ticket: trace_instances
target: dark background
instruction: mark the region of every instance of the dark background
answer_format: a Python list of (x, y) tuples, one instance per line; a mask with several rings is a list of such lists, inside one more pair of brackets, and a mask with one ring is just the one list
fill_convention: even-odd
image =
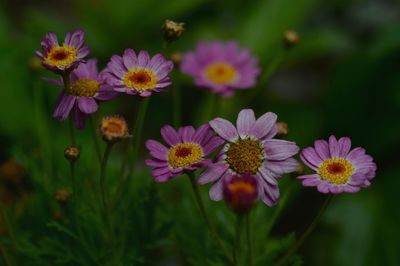
[[(351, 137), (354, 146), (363, 146), (375, 159), (379, 169), (371, 187), (353, 195), (339, 195), (332, 204), (316, 230), (300, 250), (306, 265), (400, 265), (399, 203), (400, 170), (400, 2), (385, 0), (331, 0), (327, 1), (307, 0), (228, 1), (192, 0), (159, 1), (155, 0), (131, 1), (126, 0), (26, 1), (4, 1), (0, 2), (0, 129), (1, 161), (14, 157), (28, 170), (34, 193), (54, 190), (68, 169), (62, 157), (62, 150), (68, 143), (67, 126), (50, 117), (58, 89), (39, 78), (52, 75), (39, 69), (33, 51), (40, 48), (40, 41), (48, 31), (56, 32), (60, 40), (67, 31), (82, 27), (86, 32), (86, 42), (92, 49), (91, 55), (99, 58), (100, 67), (104, 67), (111, 55), (121, 54), (126, 47), (149, 50), (153, 54), (162, 50), (161, 25), (166, 18), (186, 23), (187, 30), (181, 39), (171, 45), (170, 51), (190, 51), (199, 40), (238, 40), (243, 47), (249, 47), (259, 59), (263, 70), (280, 57), (279, 64), (260, 94), (249, 103), (241, 100), (249, 95), (250, 91), (239, 92), (232, 98), (222, 99), (219, 115), (233, 120), (243, 107), (252, 107), (258, 116), (267, 111), (278, 113), (279, 119), (288, 123), (290, 132), (287, 138), (295, 141), (302, 147), (311, 145), (313, 140), (331, 135)], [(273, 228), (272, 237), (280, 238), (293, 231), (300, 233), (313, 218), (324, 197), (312, 189), (303, 189), (293, 180), (296, 192)], [(166, 92), (152, 97), (145, 125), (144, 138), (159, 138), (159, 128), (166, 123), (172, 123), (171, 93)], [(184, 98), (184, 123), (206, 123), (198, 119), (209, 93), (194, 87), (188, 77), (178, 74)], [(137, 102), (128, 96), (121, 96), (117, 100), (103, 103), (100, 114), (121, 113), (130, 121)], [(167, 191), (181, 188), (183, 181), (178, 180), (155, 188), (167, 194), (160, 204), (170, 205), (162, 213), (175, 208), (182, 201), (169, 198)], [(301, 38), (300, 44), (289, 50), (285, 50), (282, 43), (282, 33), (289, 29), (297, 30)], [(43, 188), (41, 181), (43, 168), (54, 181)], [(81, 143), (91, 145), (89, 132), (87, 128), (81, 134)], [(258, 241), (260, 252), (269, 252), (273, 247)], [(175, 210), (177, 220), (185, 220), (186, 213)], [(23, 223), (20, 233), (36, 230)], [(174, 251), (165, 257), (174, 264)], [(175, 234), (171, 233), (164, 238), (173, 241)], [(211, 203), (213, 208), (220, 208), (223, 203)], [(221, 218), (219, 224), (229, 223)], [(265, 224), (271, 216), (265, 215)], [(191, 227), (187, 226), (185, 230), (190, 233)], [(142, 148), (143, 159), (147, 156)], [(85, 160), (90, 164), (90, 156)], [(282, 191), (288, 186), (284, 183)]]

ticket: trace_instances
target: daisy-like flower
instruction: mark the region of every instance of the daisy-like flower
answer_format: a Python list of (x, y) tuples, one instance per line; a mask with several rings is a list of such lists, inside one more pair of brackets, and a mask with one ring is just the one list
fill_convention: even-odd
[[(72, 111), (75, 124), (78, 128), (83, 128), (88, 114), (96, 112), (98, 108), (96, 100), (108, 100), (118, 95), (118, 93), (113, 91), (112, 88), (104, 83), (103, 73), (98, 74), (97, 65), (97, 59), (91, 59), (86, 62), (81, 64), (70, 74), (70, 84), (68, 88), (65, 88), (61, 91), (57, 101), (55, 110), (52, 117), (58, 118), (60, 121), (64, 121), (68, 116), (71, 111)], [(63, 86), (63, 82), (60, 80), (54, 80), (48, 79), (49, 81), (58, 85)]]
[(248, 174), (242, 175), (237, 175), (225, 180), (224, 181), (223, 195), (226, 203), (231, 209), (237, 212), (245, 212), (252, 208), (256, 204), (259, 197), (258, 182), (256, 177), (252, 175)]
[(207, 166), (211, 161), (205, 158), (224, 142), (220, 137), (217, 137), (207, 124), (206, 124), (201, 126), (196, 130), (191, 126), (180, 127), (177, 131), (169, 125), (164, 126), (161, 130), (161, 134), (168, 146), (167, 147), (160, 143), (154, 140), (149, 140), (146, 142), (146, 146), (149, 151), (152, 158), (146, 161), (146, 165), (153, 167), (152, 174), (157, 182), (165, 182), (183, 173), (193, 171), (199, 168)]
[(272, 138), (277, 134), (276, 122), (277, 118), (276, 114), (270, 112), (266, 113), (256, 120), (253, 110), (249, 109), (244, 109), (239, 114), (237, 120), (237, 129), (230, 121), (220, 118), (216, 118), (208, 123), (218, 135), (227, 141), (215, 163), (209, 166), (207, 170), (203, 173), (198, 180), (200, 184), (213, 183), (212, 187), (209, 194), (212, 199), (217, 201), (222, 199), (223, 195), (223, 185), (225, 180), (229, 180), (231, 176), (249, 174), (255, 176), (258, 182), (259, 196), (263, 202), (272, 207), (278, 201), (279, 195), (278, 179), (284, 174), (295, 171), (298, 167), (298, 162), (292, 158), (299, 150), (296, 143)]
[(196, 86), (207, 88), (216, 93), (226, 96), (232, 95), (236, 89), (248, 89), (256, 84), (256, 79), (260, 72), (256, 58), (250, 54), (250, 50), (240, 48), (236, 42), (231, 41), (226, 43), (220, 42), (202, 42), (197, 45), (196, 51), (186, 53), (183, 58), (181, 65), (181, 71), (194, 77)]
[(122, 92), (132, 95), (139, 95), (145, 97), (150, 96), (153, 92), (157, 92), (171, 84), (168, 74), (173, 70), (173, 64), (171, 61), (167, 61), (161, 54), (157, 54), (151, 59), (147, 51), (140, 51), (137, 56), (134, 50), (127, 48), (122, 57), (117, 55), (112, 56), (110, 61), (107, 66), (107, 83), (113, 87), (115, 91)]
[(300, 157), (305, 164), (317, 173), (296, 177), (302, 181), (303, 186), (310, 187), (317, 187), (318, 191), (322, 193), (336, 193), (348, 192), (352, 193), (357, 192), (362, 188), (370, 186), (370, 180), (375, 177), (376, 165), (373, 161), (373, 158), (365, 153), (365, 149), (358, 147), (351, 150), (351, 140), (347, 137), (343, 137), (338, 140), (334, 136), (330, 136), (329, 141), (321, 140), (316, 140), (313, 147), (308, 147), (302, 150)]
[(64, 74), (69, 72), (74, 69), (82, 62), (83, 62), (83, 58), (89, 54), (90, 50), (84, 43), (84, 37), (85, 33), (81, 30), (76, 31), (67, 33), (67, 34), (62, 45), (59, 44), (57, 37), (54, 33), (51, 32), (46, 34), (45, 38), (41, 41), (41, 46), (43, 50), (43, 53), (37, 51), (35, 52), (41, 60), (44, 67), (58, 74)]

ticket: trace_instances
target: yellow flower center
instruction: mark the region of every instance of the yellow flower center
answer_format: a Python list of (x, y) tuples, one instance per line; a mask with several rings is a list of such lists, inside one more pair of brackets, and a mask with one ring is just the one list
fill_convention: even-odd
[(102, 135), (106, 140), (113, 141), (117, 141), (122, 139), (128, 136), (128, 126), (125, 120), (117, 116), (110, 116), (103, 119), (100, 124), (100, 131)]
[(343, 158), (332, 158), (324, 161), (320, 166), (318, 170), (318, 173), (321, 177), (321, 179), (326, 181), (332, 184), (340, 185), (342, 184), (346, 184), (353, 173), (354, 171), (353, 165), (347, 160)]
[(249, 173), (250, 174), (256, 174), (258, 170), (262, 164), (264, 160), (264, 151), (260, 141), (252, 139), (240, 139), (235, 142), (230, 144), (226, 153), (226, 161), (229, 165), (230, 169), (239, 174)]
[(55, 46), (51, 48), (47, 55), (44, 59), (44, 63), (48, 65), (59, 67), (66, 67), (72, 64), (77, 58), (78, 52), (76, 48), (69, 46), (64, 45), (62, 46)]
[(182, 143), (172, 147), (171, 147), (168, 153), (168, 160), (170, 167), (174, 168), (184, 167), (188, 167), (200, 161), (203, 157), (203, 153), (201, 148), (199, 144), (193, 143)]
[(83, 78), (85, 79), (80, 79), (73, 82), (67, 90), (68, 93), (77, 96), (93, 97), (97, 92), (100, 86), (99, 82), (95, 80), (87, 78)]
[(135, 90), (140, 92), (144, 92), (150, 89), (152, 89), (156, 87), (158, 80), (157, 76), (155, 74), (152, 70), (148, 69), (140, 68), (136, 68), (138, 69), (131, 69), (125, 74), (123, 82), (127, 87)]
[(237, 79), (238, 74), (236, 69), (230, 64), (226, 63), (216, 63), (209, 65), (205, 70), (205, 74), (208, 79), (214, 83), (220, 85), (225, 85), (230, 84)]

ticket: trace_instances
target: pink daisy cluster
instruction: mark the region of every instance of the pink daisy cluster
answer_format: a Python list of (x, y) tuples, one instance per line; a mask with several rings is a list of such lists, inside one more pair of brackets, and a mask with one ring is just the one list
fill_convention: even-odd
[(104, 101), (112, 99), (122, 92), (132, 95), (149, 96), (154, 92), (158, 92), (171, 84), (168, 75), (173, 67), (172, 61), (167, 61), (160, 53), (151, 58), (147, 51), (141, 51), (137, 54), (131, 49), (126, 49), (122, 57), (117, 55), (112, 56), (106, 68), (99, 73), (96, 59), (91, 59), (87, 61), (84, 58), (89, 54), (90, 50), (85, 44), (84, 38), (85, 34), (81, 29), (71, 33), (67, 33), (63, 43), (59, 44), (57, 36), (53, 33), (47, 33), (41, 44), (43, 52), (36, 51), (44, 67), (61, 76), (61, 80), (47, 79), (47, 80), (62, 87), (62, 89), (57, 100), (55, 110), (52, 116), (62, 121), (66, 120), (71, 113), (76, 127), (83, 128), (87, 117), (98, 110), (98, 101)]

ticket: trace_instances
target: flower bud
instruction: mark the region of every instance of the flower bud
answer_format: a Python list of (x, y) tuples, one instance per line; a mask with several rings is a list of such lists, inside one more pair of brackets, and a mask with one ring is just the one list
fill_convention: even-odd
[(61, 205), (66, 205), (68, 202), (71, 195), (71, 192), (66, 189), (60, 189), (56, 191), (55, 196), (56, 201)]
[(65, 148), (64, 153), (65, 158), (70, 161), (73, 162), (79, 159), (80, 155), (80, 151), (78, 147), (72, 145)]
[(231, 179), (224, 182), (224, 187), (223, 191), (224, 199), (227, 205), (233, 210), (238, 213), (242, 213), (246, 212), (252, 208), (256, 203), (259, 197), (258, 192), (258, 184), (256, 179), (253, 175), (245, 174), (241, 175), (233, 176)]
[(184, 25), (184, 23), (180, 23), (170, 20), (166, 20), (163, 25), (162, 27), (162, 31), (164, 35), (164, 39), (168, 42), (171, 42), (176, 40), (179, 39), (182, 34), (185, 30)]
[(286, 47), (286, 48), (290, 48), (298, 44), (300, 40), (300, 38), (297, 32), (292, 30), (289, 30), (285, 32), (283, 37), (284, 43)]
[(103, 138), (106, 142), (110, 142), (113, 143), (118, 142), (124, 139), (125, 138), (129, 137), (128, 129), (128, 125), (124, 118), (121, 116), (116, 115), (112, 116), (108, 116), (104, 117), (100, 123), (99, 128), (101, 134)]
[(276, 123), (277, 129), (277, 135), (280, 136), (287, 135), (288, 133), (288, 124), (284, 122), (280, 121)]

